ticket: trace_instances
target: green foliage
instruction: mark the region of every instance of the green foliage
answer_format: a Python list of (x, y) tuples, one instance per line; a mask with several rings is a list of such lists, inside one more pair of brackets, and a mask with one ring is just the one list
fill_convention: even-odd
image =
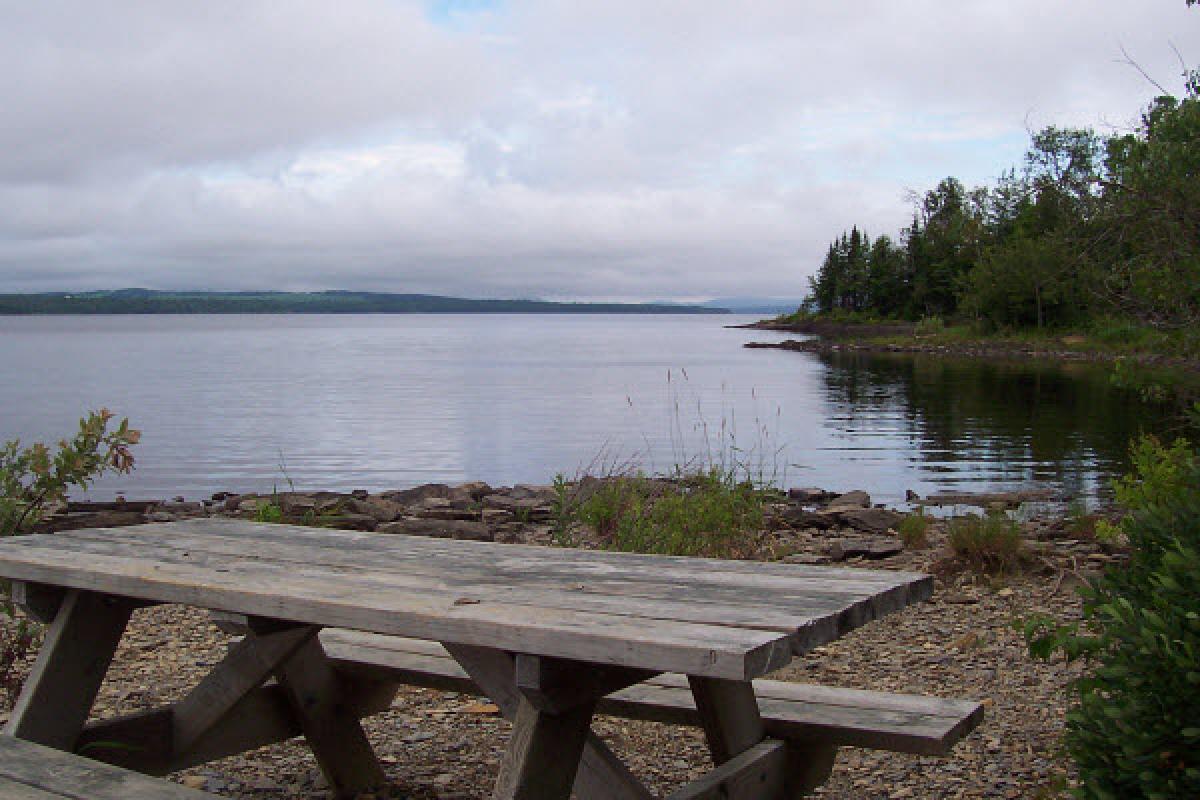
[(915, 329), (915, 334), (919, 336), (926, 335), (931, 335), (941, 333), (945, 330), (945, 320), (940, 316), (934, 315), (921, 318), (918, 322)]
[(26, 531), (35, 525), (50, 504), (65, 502), (69, 487), (85, 488), (107, 470), (125, 474), (133, 469), (134, 460), (129, 448), (139, 440), (140, 432), (129, 427), (128, 419), (123, 419), (114, 431), (107, 428), (114, 415), (105, 408), (80, 420), (78, 431), (72, 439), (60, 441), (55, 452), (40, 442), (23, 449), (18, 440), (9, 441), (0, 448), (0, 535), (10, 535)]
[(924, 548), (928, 543), (928, 533), (930, 522), (929, 518), (926, 514), (923, 507), (914, 512), (909, 514), (900, 522), (897, 531), (906, 547), (912, 549)]
[(748, 538), (760, 529), (763, 521), (763, 504), (770, 492), (750, 482), (737, 480), (729, 473), (711, 469), (682, 474), (670, 480), (634, 474), (597, 479), (591, 491), (562, 516), (561, 528), (565, 531), (571, 523), (582, 523), (592, 528), (614, 549), (623, 551), (675, 555), (726, 557), (739, 555), (750, 542)]
[(1200, 327), (1200, 188), (1200, 70), (1186, 75), (1184, 99), (1166, 96), (1153, 99), (1135, 132), (1102, 138), (1090, 130), (1048, 127), (1033, 134), (1021, 169), (1008, 170), (993, 186), (969, 189), (952, 177), (915, 199), (915, 214), (895, 244), (886, 235), (873, 242), (856, 227), (832, 243), (810, 286), (809, 306), (826, 315), (839, 311), (915, 320), (931, 316), (972, 319), (992, 330), (1079, 327), (1100, 316), (1131, 321), (1138, 328), (1160, 331), (1193, 331)]
[(1087, 658), (1095, 669), (1076, 683), (1078, 703), (1068, 714), (1066, 744), (1077, 765), (1081, 782), (1076, 794), (1083, 798), (1190, 798), (1200, 796), (1200, 632), (1200, 458), (1180, 441), (1168, 446), (1146, 438), (1134, 447), (1135, 472), (1117, 485), (1118, 497), (1128, 508), (1120, 529), (1130, 546), (1129, 564), (1109, 570), (1091, 586), (1083, 588), (1084, 618), (1082, 625), (1063, 626), (1044, 616), (1025, 621), (1025, 633), (1032, 654), (1044, 658), (1061, 651), (1069, 659)]
[(996, 575), (1010, 572), (1020, 565), (1023, 554), (1023, 546), (1018, 523), (1003, 513), (993, 513), (982, 517), (975, 515), (952, 519), (947, 526), (948, 543), (954, 555), (973, 569), (983, 573)]
[(897, 530), (905, 546), (910, 549), (917, 549), (924, 548), (928, 543), (928, 530), (930, 522), (922, 507), (915, 512), (907, 515), (900, 523)]
[(277, 524), (283, 522), (284, 516), (281, 505), (275, 502), (269, 502), (258, 506), (255, 513), (255, 521), (262, 523), (272, 523)]

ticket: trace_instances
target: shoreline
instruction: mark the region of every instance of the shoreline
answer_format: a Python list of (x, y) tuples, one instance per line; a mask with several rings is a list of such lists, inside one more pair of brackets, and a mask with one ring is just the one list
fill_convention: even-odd
[(788, 339), (778, 342), (748, 342), (742, 346), (749, 349), (777, 349), (821, 354), (843, 352), (920, 354), (989, 359), (1021, 359), (1100, 363), (1131, 363), (1140, 367), (1200, 374), (1200, 359), (1142, 351), (1127, 352), (1101, 348), (1078, 349), (1078, 345), (1088, 343), (1084, 337), (1073, 335), (1039, 341), (981, 337), (968, 339), (953, 339), (937, 334), (918, 334), (914, 323), (846, 323), (822, 320), (815, 320), (799, 323), (782, 323), (763, 320), (727, 328), (808, 334), (818, 338), (802, 340)]

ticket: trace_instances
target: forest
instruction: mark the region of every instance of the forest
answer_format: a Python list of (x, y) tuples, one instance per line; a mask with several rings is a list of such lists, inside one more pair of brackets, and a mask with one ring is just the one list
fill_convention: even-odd
[(833, 241), (811, 284), (806, 308), (799, 312), (870, 319), (905, 319), (969, 323), (980, 333), (1034, 330), (1150, 330), (1193, 341), (1200, 317), (1200, 70), (1186, 72), (1184, 97), (1159, 94), (1142, 113), (1139, 124), (1132, 130), (1102, 136), (1089, 129), (1048, 127), (1033, 134), (1022, 164), (1006, 170), (992, 186), (968, 187), (952, 176), (915, 198), (913, 220), (896, 235), (873, 238), (856, 226)]

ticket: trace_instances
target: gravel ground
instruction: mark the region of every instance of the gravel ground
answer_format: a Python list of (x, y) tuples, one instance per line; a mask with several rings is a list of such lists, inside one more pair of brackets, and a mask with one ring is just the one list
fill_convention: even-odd
[[(1015, 798), (1056, 796), (1054, 787), (1068, 777), (1068, 766), (1058, 747), (1070, 680), (1078, 675), (1078, 666), (1031, 661), (1013, 620), (1037, 610), (1067, 618), (1079, 616), (1079, 605), (1070, 576), (1026, 573), (1001, 582), (961, 574), (939, 577), (933, 601), (878, 620), (794, 663), (775, 677), (832, 685), (978, 699), (988, 707), (984, 724), (943, 759), (844, 748), (830, 779), (817, 795), (826, 798)], [(390, 783), (373, 797), (488, 798), (509, 726), (473, 697), (405, 687), (389, 712), (366, 721), (368, 733), (384, 765)], [(172, 606), (137, 611), (98, 701), (97, 715), (126, 712), (179, 698), (222, 657), (230, 638), (215, 630), (204, 612)], [(173, 779), (230, 798), (328, 798), (312, 756), (298, 739), (174, 775)], [(708, 769), (706, 749), (699, 731), (604, 718), (595, 726), (654, 791), (664, 793)], [(934, 531), (929, 549), (909, 551), (878, 566), (900, 569), (937, 569), (941, 535)]]

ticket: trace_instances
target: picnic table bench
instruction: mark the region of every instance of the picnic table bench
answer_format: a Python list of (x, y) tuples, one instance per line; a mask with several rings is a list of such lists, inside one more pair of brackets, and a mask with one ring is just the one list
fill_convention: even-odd
[[(715, 769), (671, 795), (672, 800), (705, 797), (771, 798), (803, 795), (826, 778), (838, 746), (855, 745), (918, 753), (942, 753), (978, 723), (982, 711), (976, 703), (755, 680), (872, 619), (930, 596), (930, 578), (910, 573), (625, 554), (338, 531), (214, 519), (21, 537), (0, 542), (0, 577), (10, 578), (21, 606), (50, 624), (43, 648), (8, 725), (6, 735), (153, 774), (161, 774), (303, 734), (335, 793), (346, 797), (382, 782), (383, 774), (358, 720), (388, 707), (400, 682), (487, 694), (514, 725), (493, 797), (514, 798), (648, 798), (650, 793), (589, 726), (596, 712), (702, 727)], [(154, 603), (179, 603), (216, 611), (238, 622), (245, 635), (190, 693), (172, 705), (103, 720), (87, 720), (99, 686), (134, 608)]]

